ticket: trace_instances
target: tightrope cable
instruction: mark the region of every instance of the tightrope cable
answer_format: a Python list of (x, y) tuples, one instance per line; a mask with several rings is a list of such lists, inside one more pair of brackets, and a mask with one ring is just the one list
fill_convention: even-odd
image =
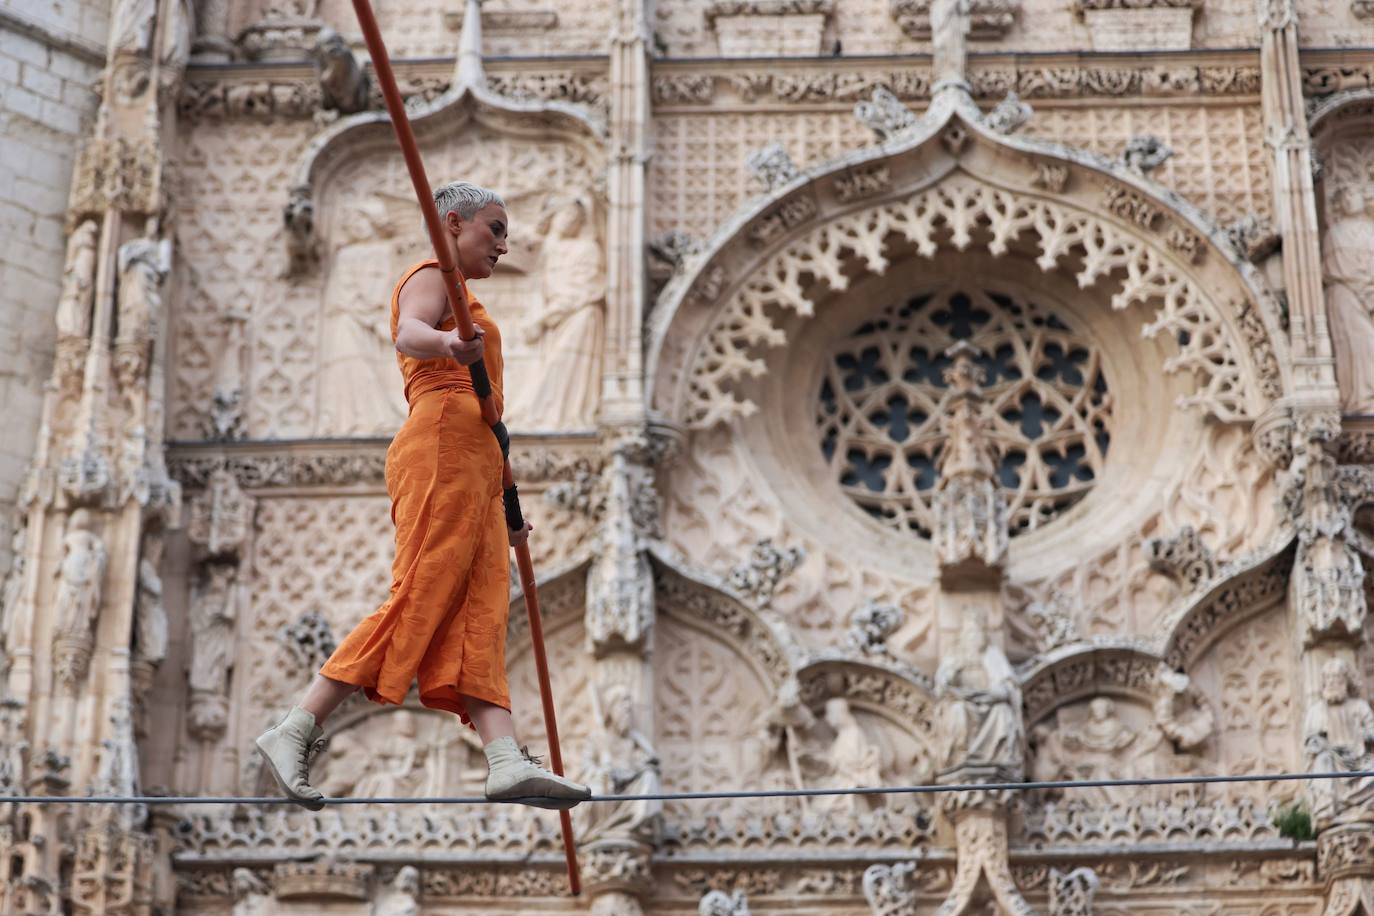
[[(1266, 783), (1317, 780), (1374, 778), (1374, 771), (1179, 776), (1013, 782), (934, 784), (895, 786), (760, 790), (718, 790), (714, 791), (595, 795), (581, 804), (641, 801), (682, 801), (878, 795), (930, 795), (984, 791), (1012, 791), (1253, 783)], [(238, 805), (276, 805), (297, 803), (285, 797), (233, 796), (0, 796), (0, 803), (49, 804)], [(386, 797), (374, 798), (344, 797), (324, 799), (326, 806), (365, 805), (416, 805), (420, 806), (522, 804), (532, 799), (489, 800), (483, 796), (436, 796), (432, 797)]]

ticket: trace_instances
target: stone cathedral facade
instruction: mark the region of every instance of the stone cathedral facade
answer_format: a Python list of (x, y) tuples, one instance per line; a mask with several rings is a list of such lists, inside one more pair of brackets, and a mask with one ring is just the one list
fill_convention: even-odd
[[(501, 191), (512, 214), (511, 254), (476, 290), (505, 331), (507, 419), (532, 539), (566, 761), (601, 794), (1374, 770), (1374, 626), (1369, 619), (1374, 520), (1374, 7), (1366, 0), (385, 0), (377, 8), (432, 182), (466, 178)], [(271, 793), (250, 740), (284, 711), (343, 634), (386, 597), (393, 544), (382, 462), (405, 412), (386, 320), (391, 283), (426, 248), (409, 186), (349, 4), (339, 0), (122, 0), (3, 9), (7, 149), (35, 150), (24, 175), (70, 174), (60, 206), (6, 225), (41, 283), (22, 297), (33, 377), (8, 377), (2, 493), (12, 537), (0, 611), (0, 914), (155, 914), (1133, 914), (1207, 916), (1374, 916), (1374, 779), (584, 805), (574, 813), (585, 894), (567, 897), (556, 817), (516, 806), (76, 806), (5, 798), (80, 795), (245, 796)], [(417, 702), (382, 708), (354, 698), (332, 720), (312, 781), (335, 797), (478, 794), (485, 768), (475, 735)], [(523, 600), (514, 584), (507, 642), (517, 723), (534, 749), (544, 745)], [(19, 103), (66, 79), (86, 84), (69, 143), (41, 139), (45, 105)]]

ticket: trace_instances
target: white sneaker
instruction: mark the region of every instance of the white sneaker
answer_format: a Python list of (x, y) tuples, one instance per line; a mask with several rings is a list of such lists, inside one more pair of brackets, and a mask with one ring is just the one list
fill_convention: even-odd
[(297, 705), (292, 708), (281, 722), (257, 738), (255, 743), (266, 762), (268, 770), (287, 797), (313, 811), (321, 810), (325, 806), (323, 794), (308, 783), (308, 770), (311, 759), (324, 747), (323, 730), (316, 725), (315, 716)]
[(512, 737), (506, 736), (492, 741), (484, 749), (489, 765), (489, 772), (485, 788), (486, 799), (494, 801), (510, 800), (542, 808), (562, 810), (569, 809), (592, 796), (589, 788), (552, 773), (540, 766), (538, 758), (531, 756), (526, 748), (518, 747)]

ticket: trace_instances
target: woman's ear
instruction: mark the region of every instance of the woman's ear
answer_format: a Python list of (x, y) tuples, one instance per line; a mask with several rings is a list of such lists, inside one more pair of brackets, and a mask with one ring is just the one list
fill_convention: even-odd
[(460, 215), (455, 211), (451, 210), (446, 213), (446, 228), (456, 236), (461, 232), (461, 228), (462, 220)]

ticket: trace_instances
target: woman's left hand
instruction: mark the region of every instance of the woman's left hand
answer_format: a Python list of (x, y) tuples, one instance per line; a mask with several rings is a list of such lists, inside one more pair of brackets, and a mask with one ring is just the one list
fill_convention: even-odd
[(533, 529), (533, 525), (526, 521), (523, 529), (517, 530), (508, 528), (509, 544), (513, 548), (525, 543), (528, 539), (529, 534)]

